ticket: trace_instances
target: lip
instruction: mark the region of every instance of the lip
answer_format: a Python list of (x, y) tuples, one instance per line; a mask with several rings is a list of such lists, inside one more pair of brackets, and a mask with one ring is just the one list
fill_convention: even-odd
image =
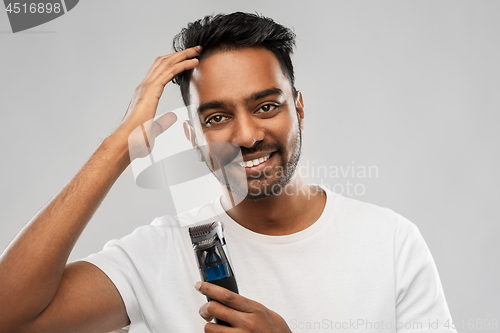
[(270, 154), (272, 154), (276, 151), (270, 151), (266, 152), (262, 152), (252, 155), (247, 155), (243, 157), (243, 161), (245, 162), (256, 159), (266, 156)]

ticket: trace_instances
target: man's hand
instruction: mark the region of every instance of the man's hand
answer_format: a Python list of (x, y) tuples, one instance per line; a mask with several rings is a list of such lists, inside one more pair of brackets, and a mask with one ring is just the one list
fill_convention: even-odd
[[(275, 312), (267, 308), (261, 304), (226, 289), (210, 283), (204, 282), (198, 282), (195, 287), (199, 292), (206, 296), (210, 297), (213, 301), (205, 303), (200, 309), (199, 312), (202, 317), (209, 322), (205, 326), (205, 332), (238, 332), (281, 333), (291, 333), (291, 331), (282, 317)], [(214, 317), (230, 323), (232, 327), (221, 326), (210, 322)]]
[(155, 138), (173, 124), (176, 120), (175, 114), (169, 112), (154, 120), (158, 104), (164, 90), (165, 85), (181, 72), (194, 68), (199, 64), (199, 60), (193, 57), (199, 56), (202, 47), (194, 47), (182, 51), (162, 56), (157, 58), (143, 80), (136, 89), (128, 107), (127, 111), (120, 126), (115, 132), (116, 135), (128, 141), (129, 153), (132, 160), (138, 157), (146, 157), (151, 151), (154, 144)]

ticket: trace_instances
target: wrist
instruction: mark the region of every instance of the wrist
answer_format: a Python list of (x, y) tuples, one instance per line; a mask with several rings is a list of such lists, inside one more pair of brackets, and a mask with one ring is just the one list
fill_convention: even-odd
[(124, 171), (131, 162), (130, 159), (128, 143), (128, 138), (123, 136), (116, 132), (105, 138), (99, 147), (99, 149), (102, 149), (106, 156), (111, 159), (116, 163), (116, 167), (119, 169), (120, 173)]

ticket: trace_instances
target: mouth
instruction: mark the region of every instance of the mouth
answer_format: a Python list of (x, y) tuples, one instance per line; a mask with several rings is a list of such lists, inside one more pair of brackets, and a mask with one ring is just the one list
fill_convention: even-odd
[(241, 167), (250, 168), (257, 166), (264, 163), (269, 160), (272, 154), (273, 153), (270, 153), (266, 155), (261, 157), (245, 161), (241, 162), (239, 162), (239, 164)]

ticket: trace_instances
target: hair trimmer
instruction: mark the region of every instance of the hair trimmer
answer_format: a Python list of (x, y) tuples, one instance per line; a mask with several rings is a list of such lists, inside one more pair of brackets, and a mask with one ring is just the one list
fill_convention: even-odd
[[(200, 273), (202, 280), (220, 286), (238, 294), (238, 290), (226, 244), (223, 234), (222, 224), (219, 222), (213, 222), (189, 228), (189, 232), (197, 260)], [(226, 322), (215, 318), (215, 323), (226, 326), (231, 326)], [(211, 301), (209, 297), (206, 298)]]

